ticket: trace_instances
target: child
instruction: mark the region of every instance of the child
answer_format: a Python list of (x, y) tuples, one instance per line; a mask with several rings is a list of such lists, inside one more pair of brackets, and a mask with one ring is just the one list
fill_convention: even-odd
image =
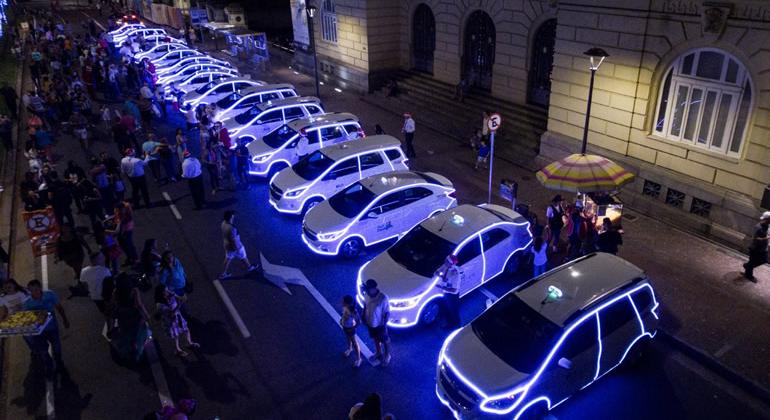
[(532, 248), (530, 250), (533, 256), (533, 277), (537, 277), (546, 271), (548, 260), (547, 251), (547, 247), (542, 237), (538, 236), (534, 239)]
[(344, 354), (347, 358), (354, 350), (356, 354), (356, 360), (353, 365), (356, 368), (360, 367), (362, 360), (359, 346), (356, 340), (356, 327), (360, 324), (361, 320), (355, 305), (354, 298), (349, 295), (343, 296), (342, 309), (342, 316), (340, 322), (347, 339), (348, 347)]
[(480, 145), (478, 151), (477, 160), (474, 169), (477, 170), (479, 169), (479, 165), (483, 165), (486, 170), (487, 166), (487, 161), (490, 151), (485, 140), (481, 140)]
[(189, 329), (186, 321), (180, 312), (181, 306), (180, 297), (163, 285), (157, 285), (155, 293), (156, 307), (161, 316), (161, 319), (169, 337), (175, 340), (176, 354), (181, 357), (185, 357), (189, 354), (180, 348), (179, 341), (179, 336), (184, 334), (190, 348), (200, 348), (199, 344), (192, 341)]
[(112, 125), (112, 114), (110, 109), (105, 105), (103, 105), (100, 110), (102, 125), (105, 133), (110, 133)]

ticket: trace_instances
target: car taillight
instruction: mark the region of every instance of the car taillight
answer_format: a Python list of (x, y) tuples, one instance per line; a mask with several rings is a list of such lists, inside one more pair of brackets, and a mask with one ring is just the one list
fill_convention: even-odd
[(363, 128), (359, 128), (358, 131), (359, 136), (362, 137), (366, 137), (365, 130), (364, 132)]

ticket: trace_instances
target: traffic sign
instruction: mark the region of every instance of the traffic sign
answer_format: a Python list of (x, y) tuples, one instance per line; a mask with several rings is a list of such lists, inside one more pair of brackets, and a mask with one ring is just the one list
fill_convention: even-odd
[(490, 131), (494, 132), (500, 128), (502, 121), (500, 114), (496, 113), (494, 113), (489, 116), (487, 124)]

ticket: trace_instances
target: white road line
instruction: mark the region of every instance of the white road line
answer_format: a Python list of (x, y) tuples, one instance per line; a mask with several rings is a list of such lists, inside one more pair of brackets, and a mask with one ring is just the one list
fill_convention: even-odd
[(153, 339), (150, 344), (145, 347), (145, 350), (156, 387), (161, 406), (174, 406), (174, 403), (171, 397), (166, 379), (159, 361), (156, 345), (157, 346), (156, 342)]
[[(95, 24), (103, 31), (107, 30), (106, 29), (98, 20), (94, 19)], [(81, 11), (81, 13), (85, 16), (90, 19), (92, 19), (92, 17), (86, 13)]]
[(251, 335), (249, 331), (244, 322), (240, 316), (226, 291), (224, 289), (220, 281), (218, 279), (213, 281), (214, 286), (218, 293), (228, 310), (230, 314), (244, 338), (249, 338)]
[(48, 290), (49, 286), (48, 269), (48, 259), (46, 254), (45, 254), (41, 256), (41, 281), (43, 289), (44, 290)]
[(727, 343), (720, 348), (714, 353), (714, 357), (719, 358), (721, 357), (733, 348), (733, 344), (729, 343)]
[[(46, 415), (47, 419), (51, 420), (55, 419), (55, 397), (53, 380), (47, 377), (46, 382), (46, 393), (45, 397), (46, 403)], [(48, 259), (46, 254), (41, 256), (41, 281), (43, 290), (48, 290), (49, 283), (48, 268)], [(52, 349), (49, 347), (48, 351), (50, 356), (52, 356)]]
[(173, 203), (173, 202), (170, 196), (167, 192), (162, 192), (162, 194), (165, 200), (169, 203), (169, 207), (176, 218), (177, 220), (181, 220), (182, 218), (181, 214)]
[(479, 289), (486, 297), (490, 299), (494, 302), (494, 301), (498, 300), (498, 297), (491, 293), (490, 291), (483, 287), (479, 288)]
[(102, 336), (107, 340), (105, 341), (111, 342), (111, 340), (108, 335), (108, 330), (109, 330), (107, 322), (105, 320), (105, 322), (102, 329)]

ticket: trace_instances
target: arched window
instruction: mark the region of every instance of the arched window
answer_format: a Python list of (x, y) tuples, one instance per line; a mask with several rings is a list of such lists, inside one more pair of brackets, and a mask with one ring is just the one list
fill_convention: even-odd
[(713, 151), (735, 156), (740, 154), (750, 117), (752, 97), (752, 88), (748, 73), (743, 65), (735, 58), (719, 50), (711, 49), (699, 49), (684, 54), (676, 60), (666, 74), (660, 96), (654, 132), (667, 139), (698, 146)]
[(337, 42), (337, 18), (335, 8), (334, 0), (323, 0), (321, 10), (321, 21), (322, 37), (324, 41), (335, 43)]

